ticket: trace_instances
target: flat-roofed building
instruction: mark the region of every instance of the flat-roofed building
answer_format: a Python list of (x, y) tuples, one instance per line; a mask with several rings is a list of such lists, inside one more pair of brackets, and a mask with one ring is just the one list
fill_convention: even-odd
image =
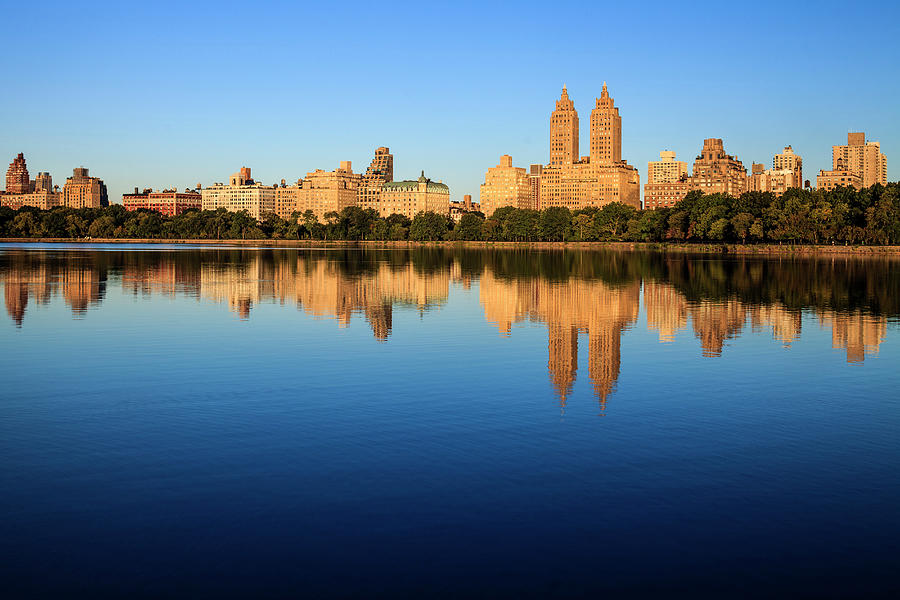
[(790, 188), (802, 188), (802, 181), (796, 172), (791, 169), (768, 169), (762, 164), (753, 163), (751, 169), (751, 173), (748, 179), (748, 191), (764, 192), (768, 192), (780, 197)]
[(275, 203), (275, 213), (280, 217), (287, 220), (291, 218), (294, 213), (299, 211), (301, 200), (300, 196), (302, 180), (298, 180), (295, 184), (290, 185), (286, 185), (285, 180), (282, 180), (281, 185), (276, 188)]
[(803, 160), (799, 155), (794, 152), (791, 145), (787, 145), (784, 149), (782, 153), (774, 155), (773, 160), (773, 171), (792, 171), (792, 184), (788, 187), (793, 187), (804, 188), (804, 183), (802, 169)]
[[(848, 133), (848, 143), (844, 145), (837, 145), (832, 147), (832, 172), (846, 170), (851, 172), (860, 179), (861, 187), (869, 187), (876, 184), (887, 185), (887, 172), (886, 157), (880, 150), (880, 142), (866, 141), (865, 133), (861, 132)], [(840, 160), (842, 167), (838, 167)]]
[(123, 194), (123, 204), (126, 210), (131, 211), (142, 209), (155, 211), (167, 216), (177, 216), (188, 210), (200, 210), (202, 206), (202, 194), (193, 190), (186, 190), (180, 193), (175, 189), (168, 189), (154, 192), (151, 188), (140, 191), (136, 187), (133, 194)]
[(17, 210), (25, 206), (28, 206), (44, 210), (48, 210), (57, 207), (61, 205), (61, 193), (57, 190), (49, 191), (43, 190), (20, 194), (4, 194), (0, 195), (0, 206), (8, 207)]
[(511, 155), (502, 155), (497, 166), (489, 168), (485, 175), (485, 180), (480, 189), (480, 203), (485, 215), (489, 217), (499, 208), (510, 206), (521, 209), (532, 209), (532, 182), (526, 169), (513, 166)]
[(688, 180), (687, 162), (676, 160), (676, 152), (666, 150), (660, 152), (660, 161), (648, 161), (648, 169), (647, 182), (644, 187), (644, 208), (653, 209), (672, 206), (685, 197), (690, 190), (690, 184)]
[(829, 171), (820, 170), (817, 179), (817, 188), (826, 191), (832, 190), (838, 187), (843, 187), (859, 189), (864, 187), (862, 179), (859, 174), (847, 168), (842, 158), (835, 162), (835, 168)]
[(383, 184), (380, 206), (380, 216), (387, 217), (393, 214), (400, 214), (412, 219), (418, 213), (423, 211), (436, 213), (449, 216), (450, 208), (450, 192), (448, 186), (439, 181), (435, 182), (425, 177), (424, 170), (418, 180), (394, 181)]
[(341, 212), (344, 208), (357, 205), (359, 187), (362, 178), (360, 174), (353, 174), (351, 161), (341, 161), (339, 168), (332, 171), (324, 171), (320, 169), (307, 173), (306, 177), (300, 182), (299, 191), (297, 191), (298, 203), (296, 210), (302, 213), (311, 209), (319, 221), (324, 222), (326, 214), (330, 212)]
[(531, 164), (529, 170), (529, 177), (531, 189), (530, 209), (539, 209), (541, 204), (541, 177), (543, 169), (543, 165), (539, 164)]
[(232, 212), (247, 211), (254, 219), (260, 219), (264, 214), (274, 212), (276, 188), (272, 186), (265, 186), (254, 181), (251, 176), (251, 169), (243, 166), (240, 171), (231, 176), (228, 184), (216, 183), (201, 190), (201, 205), (203, 210), (216, 210), (222, 208)]

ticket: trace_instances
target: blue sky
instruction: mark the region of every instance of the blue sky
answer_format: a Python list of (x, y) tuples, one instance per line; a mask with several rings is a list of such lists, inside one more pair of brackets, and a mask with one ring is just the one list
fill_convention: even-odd
[(377, 146), (388, 145), (395, 156), (395, 178), (415, 178), (421, 171), (450, 185), (453, 199), (477, 193), (485, 171), (507, 152), (519, 166), (548, 161), (549, 115), (565, 82), (582, 120), (581, 154), (588, 154), (588, 116), (605, 80), (623, 118), (623, 156), (646, 176), (647, 162), (668, 148), (690, 163), (707, 137), (724, 137), (726, 150), (743, 161), (771, 163), (771, 157), (789, 143), (803, 156), (806, 179), (830, 165), (830, 145), (844, 143), (847, 131), (863, 131), (887, 153), (889, 180), (900, 180), (900, 130), (897, 65), (900, 58), (900, 8), (896, 2), (726, 3), (334, 3), (93, 3), (87, 5), (47, 2), (7, 7), (4, 22), (4, 92), (0, 97), (0, 159), (9, 162), (17, 152), (25, 152), (30, 172), (50, 171), (58, 184), (80, 164), (107, 182), (112, 202), (132, 187), (183, 187), (222, 181), (245, 164), (261, 182), (292, 181), (317, 168), (332, 169), (342, 160), (353, 160), (354, 171), (364, 170)]

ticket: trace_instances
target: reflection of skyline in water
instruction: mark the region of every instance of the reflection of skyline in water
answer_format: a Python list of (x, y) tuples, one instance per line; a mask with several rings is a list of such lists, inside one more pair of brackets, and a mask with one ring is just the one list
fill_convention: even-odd
[[(449, 298), (451, 282), (468, 288), (476, 281), (485, 319), (508, 337), (515, 323), (527, 321), (545, 324), (548, 336), (548, 377), (563, 408), (571, 394), (578, 371), (579, 336), (587, 337), (588, 359), (587, 374), (602, 410), (620, 375), (622, 335), (638, 323), (642, 300), (648, 328), (657, 334), (660, 343), (668, 343), (690, 327), (704, 357), (721, 357), (727, 341), (739, 338), (748, 327), (753, 331), (767, 331), (786, 348), (801, 336), (803, 310), (815, 315), (821, 328), (831, 328), (832, 348), (845, 350), (847, 362), (860, 362), (877, 352), (886, 335), (888, 317), (898, 313), (884, 298), (892, 298), (891, 277), (897, 263), (853, 261), (771, 264), (758, 259), (731, 263), (652, 257), (586, 261), (580, 256), (531, 256), (484, 252), (328, 252), (231, 250), (159, 252), (46, 252), (15, 249), (0, 252), (0, 272), (7, 312), (18, 328), (24, 325), (30, 301), (43, 306), (59, 294), (77, 319), (102, 302), (108, 292), (107, 281), (116, 282), (125, 294), (179, 296), (227, 305), (243, 320), (249, 319), (253, 307), (263, 303), (292, 304), (315, 318), (329, 318), (346, 328), (355, 314), (362, 315), (378, 341), (389, 340), (395, 306), (424, 313), (443, 306)], [(889, 283), (881, 291), (878, 280)]]

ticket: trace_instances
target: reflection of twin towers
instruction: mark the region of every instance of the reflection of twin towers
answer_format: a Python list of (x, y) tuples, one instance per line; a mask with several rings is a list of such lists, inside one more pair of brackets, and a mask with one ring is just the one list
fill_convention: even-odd
[[(446, 303), (451, 282), (469, 283), (480, 278), (479, 295), (486, 317), (507, 335), (513, 323), (525, 320), (546, 323), (548, 330), (548, 371), (553, 387), (564, 404), (571, 393), (577, 376), (579, 335), (588, 336), (588, 373), (594, 393), (602, 405), (614, 389), (620, 372), (622, 334), (637, 321), (642, 292), (648, 327), (658, 331), (660, 342), (670, 341), (690, 323), (705, 356), (720, 356), (727, 340), (737, 338), (748, 324), (755, 330), (767, 329), (787, 347), (801, 334), (801, 314), (778, 303), (754, 304), (735, 299), (690, 302), (669, 283), (638, 279), (615, 287), (598, 280), (571, 278), (560, 282), (540, 277), (499, 278), (489, 264), (465, 275), (457, 260), (425, 270), (410, 260), (401, 264), (371, 263), (360, 272), (349, 272), (341, 262), (302, 255), (274, 259), (255, 255), (231, 262), (216, 260), (180, 263), (163, 255), (141, 262), (99, 267), (90, 260), (59, 260), (53, 263), (23, 254), (17, 258), (6, 254), (0, 270), (7, 310), (14, 322), (21, 327), (30, 298), (47, 304), (53, 294), (60, 293), (76, 315), (83, 315), (90, 306), (98, 306), (106, 291), (107, 272), (119, 276), (123, 293), (179, 295), (227, 303), (245, 320), (254, 305), (269, 302), (292, 303), (313, 316), (336, 319), (341, 326), (348, 326), (354, 314), (363, 314), (378, 341), (390, 337), (394, 305), (407, 306), (423, 312)], [(833, 348), (845, 348), (848, 362), (856, 362), (877, 351), (886, 334), (886, 319), (856, 312), (816, 311), (821, 326), (831, 326)]]
[(638, 317), (640, 293), (640, 282), (636, 281), (618, 288), (612, 288), (597, 280), (581, 280), (573, 279), (563, 282), (535, 278), (508, 280), (497, 279), (491, 272), (485, 271), (480, 280), (480, 297), (488, 321), (496, 324), (501, 333), (508, 335), (514, 322), (526, 319), (548, 323), (548, 369), (552, 383), (564, 406), (573, 387), (578, 367), (578, 338), (581, 333), (587, 333), (589, 354), (588, 371), (595, 395), (603, 406), (609, 394), (613, 391), (620, 372), (620, 351), (621, 335)]

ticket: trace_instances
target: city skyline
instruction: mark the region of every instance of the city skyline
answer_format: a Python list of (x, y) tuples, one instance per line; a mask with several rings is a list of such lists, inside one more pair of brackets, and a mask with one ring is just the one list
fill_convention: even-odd
[[(421, 171), (438, 174), (451, 188), (453, 201), (478, 192), (485, 169), (506, 153), (519, 165), (546, 163), (549, 113), (561, 87), (565, 83), (582, 117), (579, 137), (588, 139), (590, 107), (605, 79), (613, 92), (623, 117), (622, 156), (646, 178), (646, 164), (668, 149), (690, 163), (703, 139), (720, 137), (743, 164), (764, 163), (788, 144), (803, 158), (807, 177), (831, 166), (830, 148), (852, 131), (865, 131), (891, 156), (900, 138), (900, 128), (890, 102), (896, 83), (885, 76), (899, 51), (888, 32), (897, 7), (870, 2), (868, 9), (838, 16), (838, 7), (824, 4), (804, 14), (804, 28), (793, 19), (772, 23), (765, 8), (719, 7), (716, 17), (697, 17), (700, 12), (650, 5), (640, 27), (607, 28), (602, 46), (593, 42), (588, 23), (630, 18), (624, 8), (560, 5), (573, 16), (567, 27), (545, 28), (535, 7), (491, 7), (476, 19), (463, 7), (451, 10), (438, 7), (398, 8), (394, 15), (368, 14), (366, 7), (349, 6), (353, 19), (316, 12), (323, 9), (258, 8), (244, 26), (228, 21), (228, 11), (201, 6), (179, 8), (172, 14), (146, 7), (136, 19), (111, 6), (96, 5), (82, 12), (51, 6), (45, 22), (48, 27), (97, 24), (100, 33), (72, 48), (65, 64), (56, 63), (62, 41), (52, 39), (44, 49), (20, 53), (8, 71), (21, 90), (4, 98), (3, 156), (24, 152), (34, 170), (59, 176), (82, 164), (106, 182), (113, 203), (135, 187), (161, 189), (218, 181), (242, 165), (252, 167), (258, 180), (268, 184), (299, 179), (313, 169), (330, 169), (341, 160), (366, 165), (374, 147), (389, 146), (396, 157), (396, 178), (413, 178)], [(829, 53), (831, 40), (838, 34), (866, 26), (868, 43)], [(179, 49), (162, 44), (173, 18), (200, 25), (185, 29), (187, 38)], [(331, 40), (311, 27), (289, 38), (290, 25), (317, 19), (341, 26)], [(858, 79), (871, 78), (878, 86), (838, 86), (825, 74), (851, 69)], [(255, 84), (223, 94), (214, 90), (240, 70)], [(408, 33), (417, 24), (439, 18), (449, 26), (440, 34)], [(489, 24), (502, 13), (518, 26), (516, 37), (500, 32)], [(727, 35), (723, 24), (738, 22), (755, 34), (738, 41)], [(380, 70), (365, 67), (371, 46), (383, 57)], [(7, 42), (23, 47), (27, 29), (7, 35)], [(32, 83), (52, 80), (68, 100)], [(26, 8), (13, 7), (11, 16), (30, 21)], [(266, 35), (248, 29), (263, 22), (273, 26)], [(899, 180), (898, 165), (888, 164), (888, 180)], [(339, 85), (345, 74), (341, 62), (350, 70), (350, 85)], [(405, 36), (381, 36), (384, 30), (404, 31)], [(542, 43), (532, 49), (526, 41), (540, 35)], [(517, 69), (497, 69), (501, 61), (517, 65)], [(421, 52), (404, 51), (413, 43)]]

